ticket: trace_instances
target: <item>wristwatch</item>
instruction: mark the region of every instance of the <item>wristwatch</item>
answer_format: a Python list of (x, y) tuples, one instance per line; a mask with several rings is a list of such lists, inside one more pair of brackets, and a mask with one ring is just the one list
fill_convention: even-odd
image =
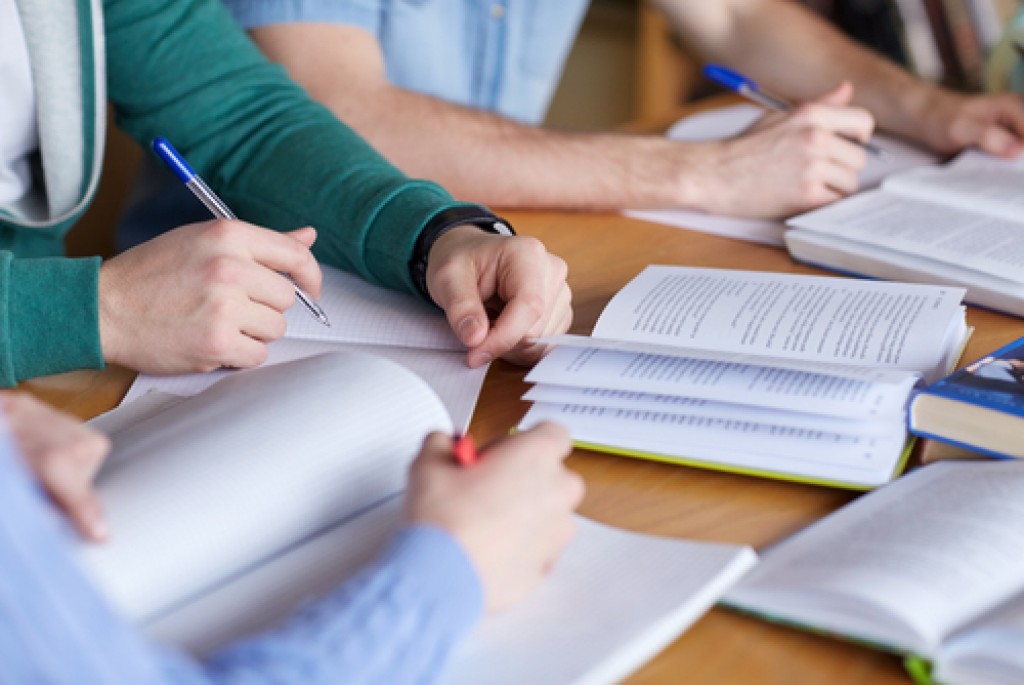
[(427, 299), (431, 299), (427, 289), (426, 280), (429, 253), (437, 240), (448, 231), (463, 225), (475, 225), (483, 231), (494, 234), (506, 236), (517, 235), (508, 222), (482, 207), (466, 205), (443, 210), (430, 219), (417, 239), (409, 264), (412, 280), (416, 287)]

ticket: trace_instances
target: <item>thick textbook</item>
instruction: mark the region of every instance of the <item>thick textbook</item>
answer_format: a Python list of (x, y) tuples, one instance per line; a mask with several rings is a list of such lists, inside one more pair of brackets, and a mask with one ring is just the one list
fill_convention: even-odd
[(904, 412), (911, 391), (922, 378), (931, 382), (949, 373), (969, 335), (961, 302), (963, 289), (800, 275), (651, 265), (619, 292), (603, 310), (591, 337), (559, 336), (548, 340), (555, 349), (526, 376), (534, 385), (523, 398), (535, 402), (519, 425), (525, 428), (547, 418), (566, 425), (579, 446), (627, 455), (773, 477), (857, 488), (869, 488), (890, 481), (903, 467), (907, 437)]
[(932, 675), (937, 682), (961, 685), (1009, 685), (1024, 682), (1024, 554), (1024, 462), (987, 460), (979, 462), (948, 462), (926, 466), (858, 500), (762, 553), (761, 563), (724, 599), (726, 604), (766, 618), (845, 637), (900, 654), (911, 655), (932, 662)]
[(976, 151), (968, 151), (946, 166), (916, 169), (887, 177), (879, 189), (859, 194), (789, 220), (785, 241), (790, 254), (798, 260), (843, 272), (891, 280), (953, 285), (967, 288), (967, 302), (1024, 317), (1024, 159), (1009, 161), (997, 159)]
[[(97, 425), (112, 435), (113, 453), (99, 476), (98, 489), (112, 529), (110, 543), (81, 549), (81, 559), (115, 606), (153, 636), (201, 656), (238, 637), (272, 626), (301, 604), (333, 588), (377, 553), (401, 521), (401, 493), (409, 465), (428, 430), (452, 430), (445, 407), (422, 379), (390, 360), (359, 353), (338, 352), (232, 374), (191, 398), (152, 393), (101, 418)], [(710, 607), (756, 560), (749, 548), (654, 537), (617, 530), (581, 518), (578, 533), (538, 591), (518, 607), (485, 619), (455, 652), (440, 682), (446, 685), (512, 684), (593, 685), (617, 681), (667, 644)]]
[[(1024, 339), (1020, 339), (976, 361), (916, 394), (911, 403), (909, 417), (910, 430), (917, 435), (993, 456), (1024, 458)], [(963, 457), (954, 449), (931, 449), (929, 460)]]

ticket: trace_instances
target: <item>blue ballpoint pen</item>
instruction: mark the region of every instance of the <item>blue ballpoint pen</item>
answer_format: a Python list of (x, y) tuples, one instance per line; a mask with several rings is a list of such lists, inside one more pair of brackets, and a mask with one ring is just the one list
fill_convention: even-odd
[[(231, 210), (197, 174), (169, 141), (161, 137), (152, 140), (152, 149), (216, 218), (233, 220), (238, 219)], [(330, 327), (329, 320), (321, 307), (288, 275), (284, 274), (294, 285), (296, 296), (319, 322)]]
[[(704, 67), (703, 72), (705, 76), (726, 88), (770, 110), (786, 112), (792, 108), (791, 104), (779, 98), (772, 96), (761, 90), (755, 81), (735, 71), (719, 65), (709, 64)], [(861, 141), (839, 133), (842, 138), (862, 147), (876, 156), (880, 159), (887, 159), (891, 156), (887, 151), (869, 142)]]

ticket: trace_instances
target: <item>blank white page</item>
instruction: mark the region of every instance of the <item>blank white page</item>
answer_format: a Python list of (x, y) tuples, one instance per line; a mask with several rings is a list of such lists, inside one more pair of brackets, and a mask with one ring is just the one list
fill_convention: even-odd
[[(272, 365), (330, 352), (345, 351), (363, 352), (396, 362), (422, 378), (438, 396), (446, 408), (456, 430), (464, 431), (468, 428), (489, 366), (472, 369), (466, 366), (466, 352), (386, 346), (370, 346), (319, 341), (292, 340), (287, 338), (270, 343), (269, 354), (264, 366)], [(171, 376), (157, 376), (140, 374), (123, 400), (122, 406), (155, 391), (185, 396), (194, 395), (226, 377), (245, 371), (223, 369), (208, 373)]]
[(111, 527), (110, 543), (82, 548), (81, 557), (116, 607), (133, 620), (150, 617), (366, 507), (403, 487), (407, 468), (430, 430), (452, 431), (442, 404), (422, 380), (391, 361), (355, 353), (333, 353), (237, 374), (199, 394), (112, 435), (114, 449), (98, 480), (98, 490)]
[(465, 349), (452, 332), (443, 313), (438, 309), (408, 294), (376, 286), (354, 275), (322, 264), (323, 276), (323, 288), (319, 303), (331, 321), (331, 327), (323, 326), (298, 300), (286, 313), (288, 325), (286, 337), (295, 339), (454, 350)]

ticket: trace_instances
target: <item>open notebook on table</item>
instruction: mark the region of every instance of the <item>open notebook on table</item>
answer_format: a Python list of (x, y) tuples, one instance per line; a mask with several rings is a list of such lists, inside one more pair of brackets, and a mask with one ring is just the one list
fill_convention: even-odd
[[(749, 241), (781, 246), (786, 228), (783, 221), (750, 219), (713, 215), (697, 211), (675, 210), (630, 210), (625, 214), (635, 218)], [(674, 140), (698, 142), (732, 137), (747, 129), (764, 114), (764, 109), (750, 104), (738, 104), (696, 114), (682, 119), (669, 129), (667, 136)], [(891, 154), (884, 161), (871, 154), (860, 177), (860, 189), (874, 188), (888, 175), (907, 169), (937, 164), (938, 160), (935, 156), (897, 138), (879, 133), (871, 141)]]
[[(272, 626), (304, 602), (335, 587), (378, 552), (401, 521), (400, 498), (408, 468), (428, 430), (452, 431), (445, 407), (421, 378), (389, 360), (359, 353), (337, 352), (233, 374), (187, 399), (153, 392), (98, 419), (95, 424), (112, 437), (113, 453), (98, 477), (98, 490), (112, 531), (109, 544), (82, 548), (80, 557), (116, 607), (153, 636), (201, 656), (238, 637)], [(581, 519), (578, 533), (540, 589), (520, 606), (484, 620), (454, 654), (441, 680), (444, 685), (596, 685), (618, 681), (667, 644), (693, 622), (756, 561), (748, 548), (654, 537), (618, 530)]]
[[(332, 327), (325, 327), (311, 317), (299, 302), (286, 312), (287, 330), (285, 337), (270, 344), (266, 366), (342, 349), (372, 353), (401, 364), (425, 380), (441, 398), (457, 430), (464, 432), (468, 427), (486, 372), (486, 367), (471, 369), (465, 365), (465, 348), (452, 332), (443, 314), (435, 308), (407, 294), (375, 286), (351, 274), (323, 265), (323, 289), (319, 302), (332, 321)], [(220, 370), (210, 373), (173, 376), (140, 375), (127, 393), (124, 402), (131, 402), (154, 390), (185, 396), (197, 393), (236, 371)]]

